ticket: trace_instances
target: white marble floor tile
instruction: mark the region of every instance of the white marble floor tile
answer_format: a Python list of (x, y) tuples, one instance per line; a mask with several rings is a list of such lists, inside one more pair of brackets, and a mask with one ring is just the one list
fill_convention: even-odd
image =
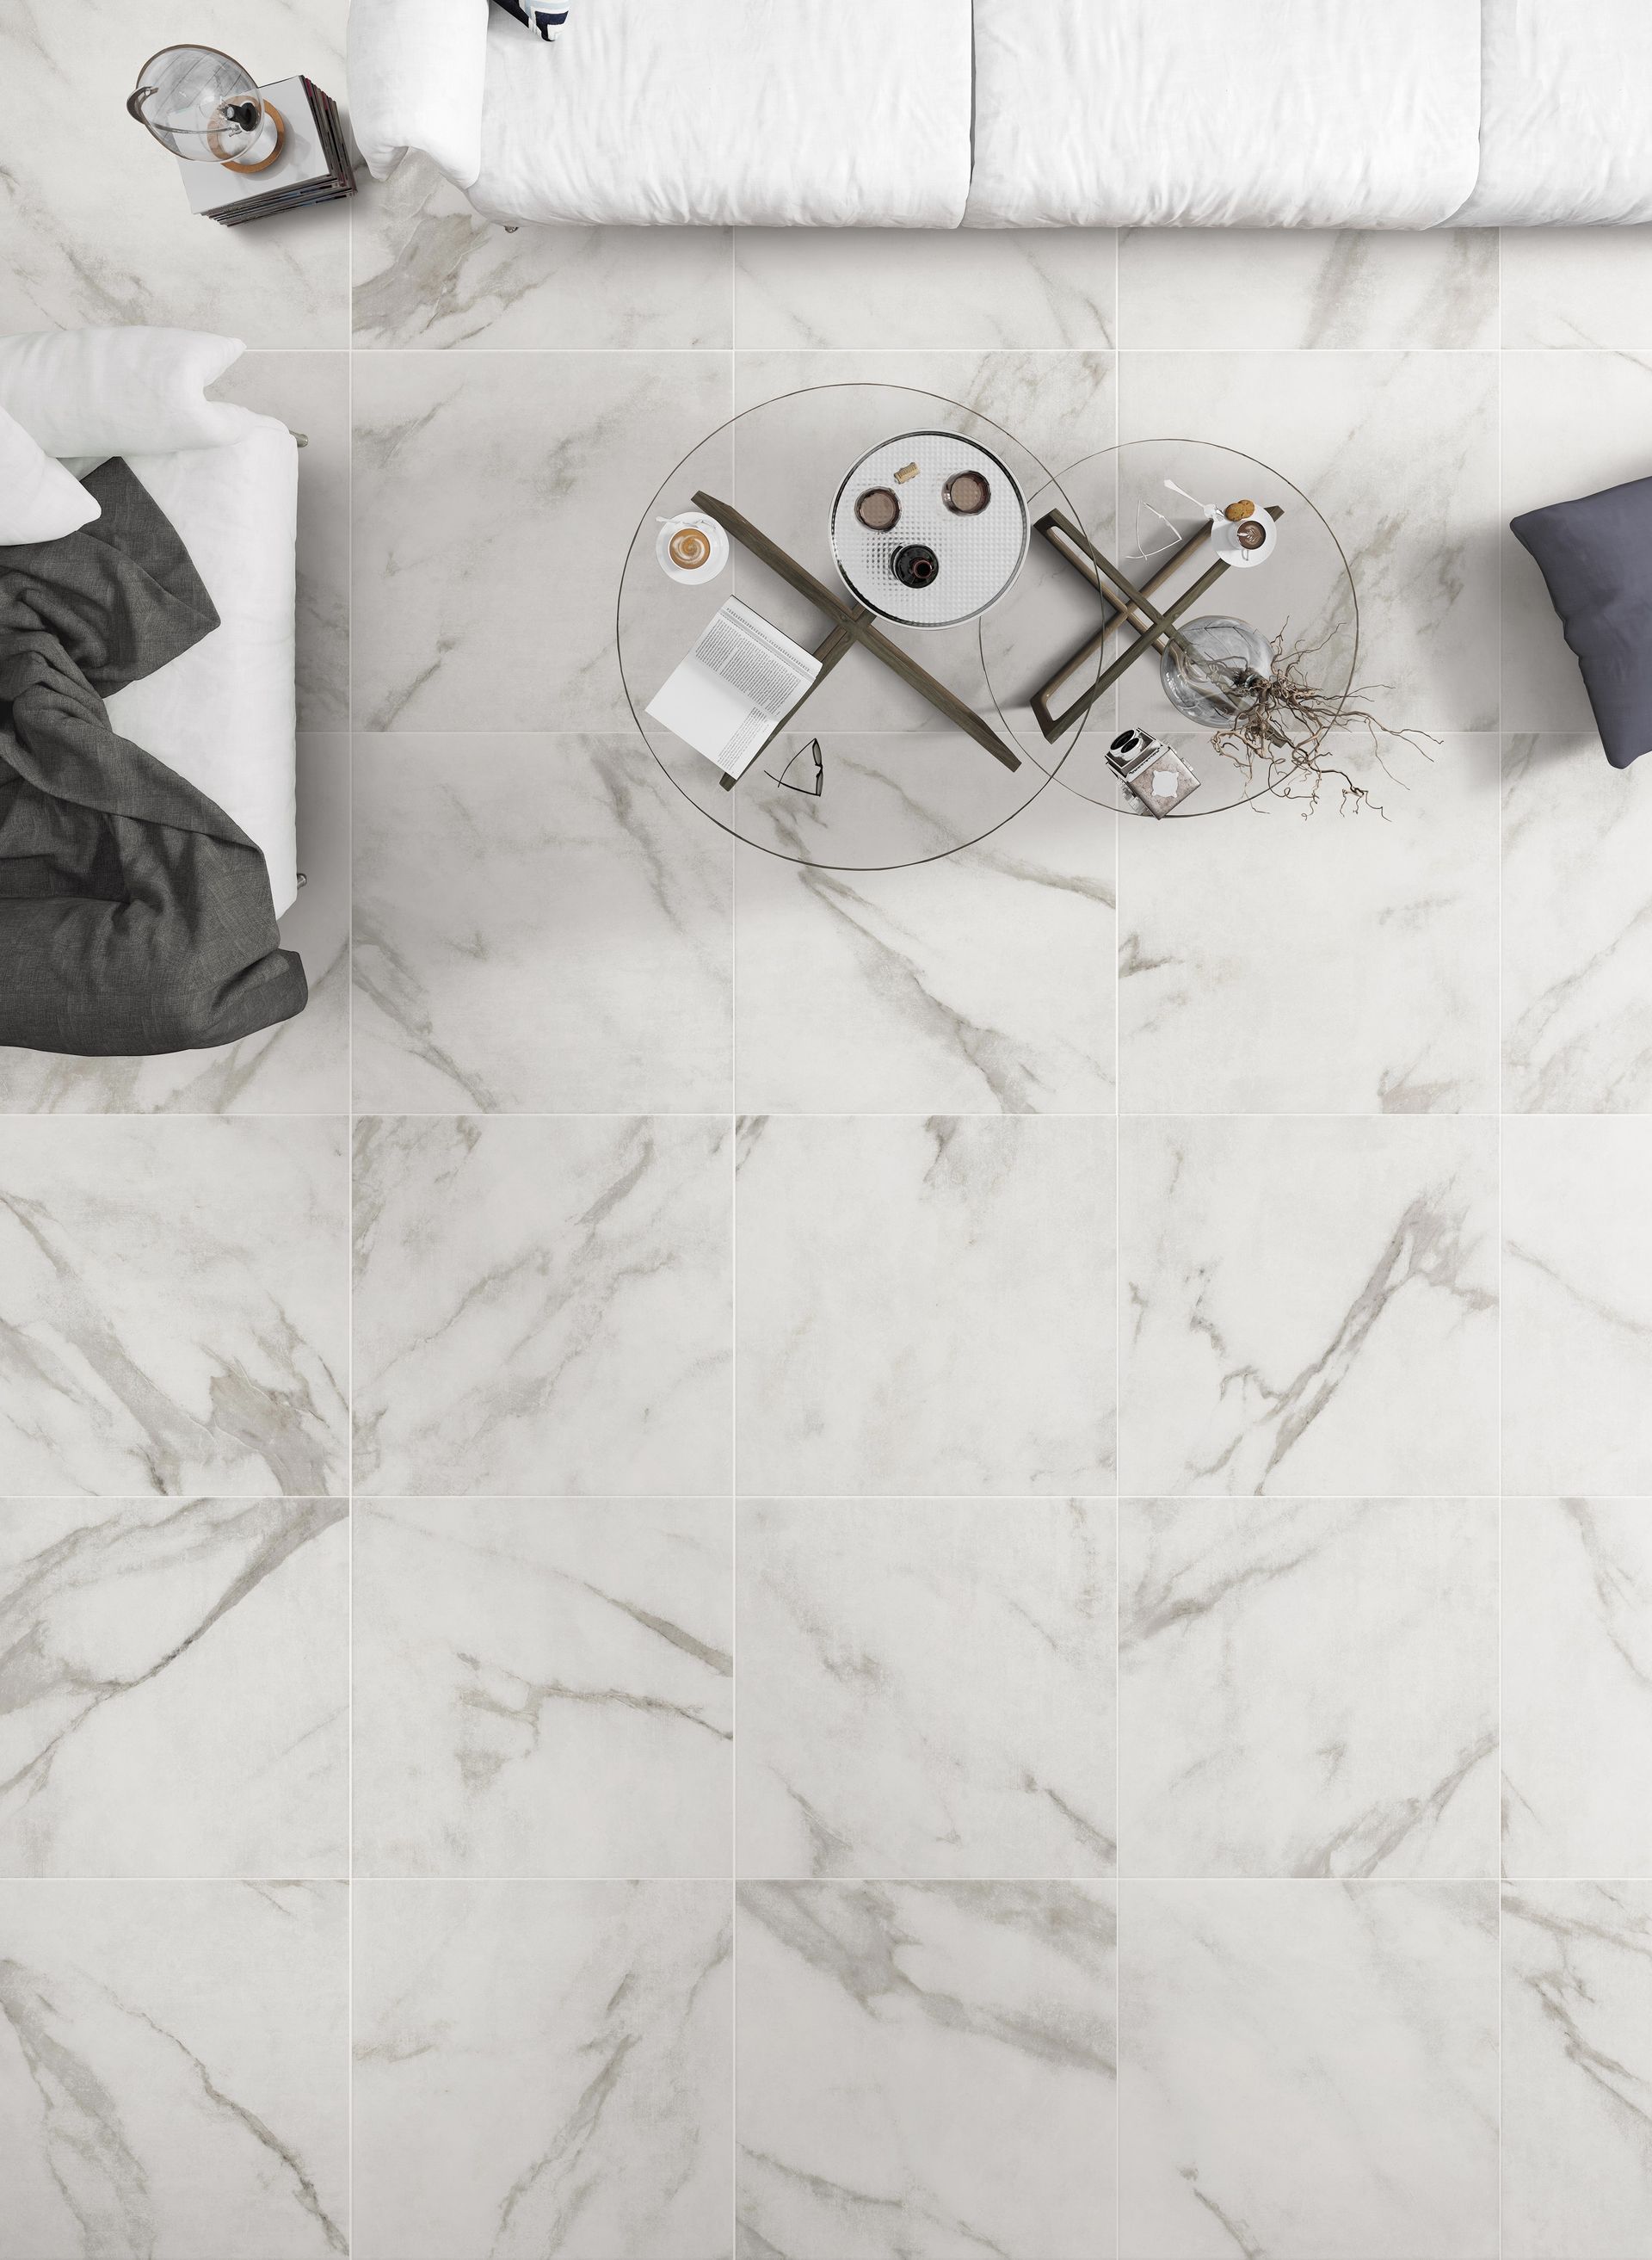
[(1652, 877), (1648, 874), (1646, 848), (1652, 803), (1652, 764), (1617, 772), (1604, 761), (1597, 738), (1513, 736), (1505, 742), (1502, 918), (1503, 1105), (1518, 1112), (1643, 1113), (1652, 1110)]
[(733, 1716), (732, 1534), (728, 1501), (399, 1499), (358, 1507), (354, 1552), (354, 1777), (356, 1873), (402, 1877), (708, 1877), (729, 1873)]
[(1484, 1494), (1497, 1489), (1496, 1124), (1491, 1120), (1255, 1119), (1120, 1123), (1121, 1491), (1127, 1494), (1218, 1492), (1321, 1496)]
[(743, 1111), (987, 1113), (1112, 1112), (1116, 818), (1054, 785), (978, 846), (899, 871), (848, 871), (801, 864), (741, 848), (735, 862), (738, 1104)]
[(1645, 1196), (1652, 1155), (1652, 1124), (1640, 1118), (1506, 1118), (1503, 1134), (1503, 1484), (1515, 1493), (1652, 1494), (1652, 1212)]
[(1453, 736), (1434, 746), (1394, 747), (1386, 757), (1387, 776), (1351, 742), (1355, 773), (1382, 805), (1344, 811), (1332, 784), (1315, 811), (1269, 799), (1198, 824), (1119, 823), (1119, 1061), (1121, 1107), (1131, 1113), (1444, 1113), (1491, 1111), (1497, 1106), (1498, 739)]
[(1497, 1510), (1494, 1501), (1300, 1500), (1297, 1502), (1124, 1501), (1119, 1509), (1119, 1863), (1122, 1874), (1141, 1877), (1495, 1877), (1498, 1872)]
[(167, 2260), (321, 2260), (348, 2251), (347, 1894), (340, 1884), (0, 1883), (0, 2121), (6, 2128), (6, 2185), (0, 2247), (9, 2260), (81, 2260), (89, 2254), (167, 2256)]
[(1598, 348), (1639, 350), (1652, 348), (1652, 225), (1505, 229), (1501, 232), (1502, 343), (1508, 348)]
[(357, 739), (354, 750), (354, 1077), (357, 1105), (366, 1111), (726, 1112), (732, 1066), (732, 840), (683, 797), (637, 737), (410, 735)]
[(342, 1503), (317, 1500), (121, 1501), (84, 1505), (39, 1498), (0, 1505), (0, 1651), (11, 1659), (0, 1745), (0, 1874), (11, 1877), (338, 1877), (347, 1871), (348, 1544)]
[(233, 0), (87, 0), (70, 11), (42, 0), (16, 0), (0, 29), (0, 75), (12, 100), (0, 191), (0, 333), (104, 324), (151, 324), (226, 333), (267, 348), (341, 347), (348, 343), (349, 219), (340, 204), (230, 229), (191, 211), (176, 160), (123, 113), (143, 63), (160, 48), (175, 41), (201, 42), (229, 51), (264, 83), (302, 71), (342, 103), (345, 0), (266, 0), (254, 17)]
[(1652, 1499), (1508, 1499), (1503, 1510), (1503, 1736), (1505, 1873), (1514, 1878), (1597, 1876), (1652, 1877), (1652, 1821), (1645, 1786), (1652, 1773)]
[(1503, 2117), (1503, 2252), (1506, 2260), (1648, 2260), (1652, 2254), (1652, 2162), (1646, 2131), (1652, 2107), (1652, 1889), (1642, 1884), (1553, 1883), (1508, 1892), (1504, 1899)]
[(731, 2260), (729, 1889), (708, 1884), (357, 1884), (354, 1893), (354, 2241), (357, 2260), (450, 2260), (459, 2253), (520, 2260)]
[(1498, 2250), (1498, 1913), (1496, 1885), (1176, 1882), (1119, 1887), (1120, 2249), (1135, 2260), (1226, 2260), (1237, 2251), (1282, 2260), (1492, 2260)]
[(12, 1117), (0, 1122), (0, 1494), (325, 1494), (344, 1489), (347, 1178), (343, 1126), (333, 1120), (51, 1119)]
[(955, 231), (751, 229), (735, 234), (735, 338), (740, 347), (801, 349), (1107, 348), (1113, 342), (1116, 239), (1110, 230)]
[(368, 730), (602, 730), (632, 726), (615, 654), (615, 590), (638, 522), (675, 465), (731, 413), (727, 354), (599, 353), (449, 354), (414, 352), (358, 354), (353, 363), (355, 431), (354, 454), (354, 722)]
[[(1117, 362), (1111, 353), (1098, 348), (1061, 353), (1005, 349), (916, 349), (881, 351), (742, 348), (734, 357), (736, 405), (740, 411), (794, 390), (840, 385), (884, 385), (914, 389), (997, 424), (1054, 474), (1085, 454), (1113, 444), (1115, 427)], [(933, 632), (923, 647), (935, 647)]]
[(370, 1494), (714, 1493), (729, 1486), (730, 1160), (727, 1121), (669, 1118), (362, 1119), (356, 1129), (354, 1399), (357, 1491)]
[(347, 728), (349, 719), (349, 501), (351, 472), (350, 359), (347, 352), (260, 352), (242, 355), (212, 389), (213, 395), (280, 419), (305, 442), (298, 451), (297, 692), (299, 730), (328, 731)]
[(1100, 1120), (755, 1117), (742, 1124), (737, 1178), (738, 1463), (740, 1490), (757, 1494), (1080, 1495), (1112, 1491), (1113, 1302), (1112, 1297), (1113, 1134)]
[(88, 1057), (0, 1048), (0, 1114), (343, 1115), (349, 1105), (348, 957), (349, 940), (348, 740), (342, 736), (300, 734), (297, 743), (298, 854), (307, 883), (280, 926), (282, 942), (301, 956), (311, 993), (304, 1012), (290, 1020), (218, 1048), (141, 1057)]
[(1498, 727), (1498, 356), (1493, 353), (1129, 352), (1119, 363), (1120, 440), (1187, 433), (1250, 454), (1293, 481), (1327, 520), (1348, 557), (1358, 597), (1360, 643), (1355, 681), (1385, 723), (1430, 731), (1483, 731)]
[[(1505, 522), (1526, 511), (1591, 493), (1652, 473), (1652, 354), (1505, 352), (1502, 356), (1502, 518)], [(1507, 731), (1593, 733), (1592, 716), (1577, 661), (1568, 646), (1537, 563), (1505, 527), (1503, 536), (1502, 726)]]
[(1134, 228), (1120, 232), (1119, 341), (1132, 349), (1247, 350), (1489, 347), (1498, 344), (1498, 240), (1495, 230), (1357, 231)]
[(1008, 2260), (1105, 2260), (1114, 2252), (1114, 1907), (1109, 1885), (1010, 1882), (993, 1884), (752, 1884), (740, 1887), (737, 1925), (739, 2206), (742, 2260), (951, 2260), (964, 2254), (1001, 2254)]
[(1091, 1500), (813, 1499), (746, 1503), (739, 1523), (739, 1870), (756, 1877), (1091, 1877), (1110, 1875), (1113, 1863), (1114, 1586), (1112, 1504)]
[(383, 183), (362, 177), (362, 192), (352, 210), (354, 341), (358, 348), (629, 349), (728, 347), (732, 342), (733, 264), (726, 230), (521, 225), (512, 233), (479, 214), (426, 156), (408, 154)]

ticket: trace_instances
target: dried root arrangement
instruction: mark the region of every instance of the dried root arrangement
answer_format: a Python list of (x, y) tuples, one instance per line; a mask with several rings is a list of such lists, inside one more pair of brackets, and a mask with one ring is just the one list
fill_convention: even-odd
[(1305, 814), (1317, 807), (1327, 785), (1336, 787), (1341, 809), (1386, 813), (1370, 785), (1358, 782), (1338, 740), (1342, 731), (1364, 732), (1372, 759), (1382, 774), (1398, 783), (1385, 757), (1399, 743), (1427, 755), (1426, 745), (1439, 742), (1419, 731), (1392, 727), (1362, 703), (1382, 685), (1355, 689), (1340, 695), (1319, 687), (1307, 669), (1324, 646), (1286, 646), (1284, 633), (1272, 639), (1272, 669), (1267, 677), (1248, 671), (1236, 676), (1216, 664), (1207, 668), (1212, 688), (1234, 706), (1233, 718), (1212, 733), (1212, 743), (1225, 758), (1234, 762), (1260, 795), (1299, 802)]

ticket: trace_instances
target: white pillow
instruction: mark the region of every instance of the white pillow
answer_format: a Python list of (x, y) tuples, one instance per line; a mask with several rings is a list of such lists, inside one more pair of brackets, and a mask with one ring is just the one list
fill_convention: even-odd
[(0, 546), (54, 540), (75, 530), (100, 515), (99, 505), (68, 472), (46, 454), (38, 442), (10, 415), (0, 407)]
[(231, 443), (260, 421), (247, 408), (204, 399), (204, 391), (245, 350), (239, 340), (181, 330), (136, 326), (109, 326), (34, 333), (0, 339), (0, 404), (49, 455), (60, 457), (164, 453)]

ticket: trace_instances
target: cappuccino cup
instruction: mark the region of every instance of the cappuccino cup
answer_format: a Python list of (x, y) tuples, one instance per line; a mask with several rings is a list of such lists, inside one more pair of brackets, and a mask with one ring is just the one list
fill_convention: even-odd
[(697, 511), (662, 519), (656, 544), (657, 561), (669, 577), (681, 581), (709, 581), (719, 573), (730, 556), (728, 537), (718, 521)]

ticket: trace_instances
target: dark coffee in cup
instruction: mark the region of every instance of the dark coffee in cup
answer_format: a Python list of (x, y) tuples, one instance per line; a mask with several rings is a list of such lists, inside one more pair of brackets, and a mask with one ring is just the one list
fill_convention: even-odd
[(966, 469), (955, 473), (945, 482), (942, 492), (942, 498), (948, 509), (956, 514), (969, 516), (977, 514), (985, 509), (990, 498), (990, 489), (987, 479), (978, 471)]
[(878, 487), (865, 491), (858, 498), (855, 506), (856, 517), (863, 526), (875, 532), (887, 532), (896, 525), (900, 515), (900, 503), (891, 489)]

